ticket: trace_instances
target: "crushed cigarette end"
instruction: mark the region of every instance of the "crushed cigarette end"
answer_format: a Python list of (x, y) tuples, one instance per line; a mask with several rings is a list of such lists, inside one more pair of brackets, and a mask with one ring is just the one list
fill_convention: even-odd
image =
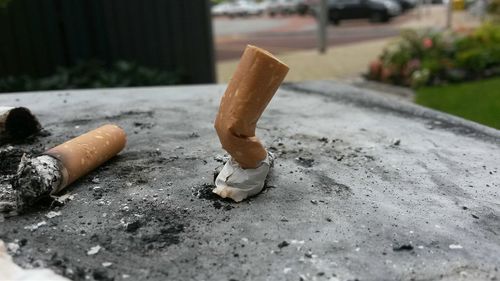
[(247, 198), (256, 195), (262, 191), (273, 160), (272, 154), (268, 154), (264, 161), (261, 162), (260, 166), (254, 169), (244, 169), (232, 159), (231, 159), (225, 164), (215, 181), (216, 188), (211, 191), (223, 198), (230, 198), (236, 202), (240, 202)]
[(61, 183), (62, 179), (62, 175), (58, 160), (50, 156), (44, 155), (35, 158), (31, 158), (23, 155), (16, 175), (13, 180), (12, 188), (17, 191), (17, 207), (19, 211), (22, 211), (25, 207), (34, 203), (40, 199), (48, 197)]

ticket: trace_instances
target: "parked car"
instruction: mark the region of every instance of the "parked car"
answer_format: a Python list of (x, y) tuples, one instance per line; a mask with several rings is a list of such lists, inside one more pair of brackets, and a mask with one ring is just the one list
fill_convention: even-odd
[(238, 4), (239, 4), (241, 9), (244, 11), (245, 15), (250, 16), (257, 16), (262, 14), (266, 11), (266, 7), (267, 7), (265, 2), (261, 3), (257, 3), (254, 1), (247, 0), (245, 1), (239, 1)]
[(211, 11), (212, 16), (224, 16), (228, 14), (232, 7), (232, 3), (226, 2), (225, 2), (212, 6)]
[(265, 11), (265, 6), (262, 5), (250, 0), (238, 0), (240, 1), (224, 2), (217, 5), (213, 6), (211, 11), (213, 16), (218, 16), (239, 17), (259, 15)]
[(315, 6), (316, 8), (319, 4), (319, 0), (303, 0), (299, 2), (297, 6), (297, 12), (299, 15), (314, 14), (315, 14)]
[(399, 4), (390, 0), (330, 0), (328, 4), (328, 16), (330, 21), (335, 24), (339, 24), (341, 20), (348, 19), (360, 19), (365, 18), (369, 19), (373, 22), (387, 22), (393, 17), (399, 15), (401, 12), (401, 8)]
[(287, 15), (297, 13), (297, 9), (299, 4), (302, 0), (268, 0), (268, 2), (267, 11), (270, 16), (281, 15)]
[(401, 7), (402, 11), (406, 11), (415, 8), (417, 4), (417, 0), (395, 0)]

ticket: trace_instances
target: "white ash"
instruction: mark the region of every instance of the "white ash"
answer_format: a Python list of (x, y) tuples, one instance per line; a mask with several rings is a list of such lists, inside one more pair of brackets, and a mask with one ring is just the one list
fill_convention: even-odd
[(48, 218), (53, 218), (61, 215), (61, 212), (59, 211), (52, 211), (48, 212), (45, 216)]
[(450, 244), (449, 247), (451, 249), (462, 249), (463, 247), (459, 244)]
[(89, 251), (87, 251), (87, 255), (94, 255), (98, 253), (102, 248), (101, 246), (97, 245), (98, 246), (91, 247)]
[(8, 251), (12, 254), (17, 254), (20, 248), (20, 246), (17, 241), (13, 241), (15, 242), (7, 243), (7, 247)]
[(0, 179), (0, 213), (7, 213), (7, 216), (10, 216), (11, 213), (15, 213), (17, 207), (16, 206), (16, 192), (12, 189), (12, 185), (8, 183), (3, 183), (10, 180), (9, 178), (5, 177), (5, 179)]
[(42, 198), (48, 196), (61, 185), (62, 179), (61, 165), (58, 160), (50, 156), (44, 155), (34, 158), (30, 158), (23, 155), (17, 173), (14, 178), (12, 187), (17, 191), (17, 207), (20, 210)]
[(31, 231), (34, 231), (38, 229), (38, 228), (42, 226), (47, 225), (47, 222), (45, 221), (41, 221), (41, 222), (34, 224), (26, 226), (23, 228)]
[(75, 195), (71, 194), (67, 193), (69, 194), (65, 194), (58, 197), (53, 197), (55, 201), (56, 201), (60, 204), (63, 205), (72, 200), (74, 200)]

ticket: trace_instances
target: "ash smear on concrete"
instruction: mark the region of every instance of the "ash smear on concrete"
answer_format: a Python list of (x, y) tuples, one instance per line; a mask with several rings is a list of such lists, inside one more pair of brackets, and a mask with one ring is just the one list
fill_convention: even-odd
[(334, 159), (349, 167), (365, 165), (376, 160), (366, 149), (350, 145), (341, 139), (329, 139), (325, 137), (317, 138), (319, 137), (302, 134), (295, 134), (287, 137), (287, 142), (280, 138), (275, 140), (270, 147), (270, 151), (271, 151), (281, 158), (288, 159), (293, 159), (300, 167), (309, 168), (321, 164), (321, 157), (326, 157), (330, 159)]
[[(133, 274), (137, 268), (146, 265), (148, 259), (157, 259), (172, 246), (181, 243), (189, 224), (185, 219), (191, 215), (187, 212), (173, 209), (162, 203), (154, 203), (146, 204), (139, 202), (130, 206), (134, 213), (113, 212), (91, 218), (87, 216), (70, 214), (71, 210), (67, 208), (57, 209), (62, 212), (62, 216), (46, 220), (47, 224), (36, 229), (34, 234), (23, 228), (0, 231), (0, 239), (7, 241), (21, 241), (22, 245), (19, 254), (15, 256), (16, 263), (24, 267), (34, 264), (38, 266), (49, 267), (59, 274), (63, 275), (73, 280), (107, 280), (122, 279), (122, 273)], [(93, 246), (98, 246), (102, 249), (96, 255), (88, 255), (88, 250)], [(65, 227), (69, 216), (76, 223), (69, 228)], [(114, 265), (108, 268), (100, 265), (105, 262), (110, 262)], [(26, 215), (26, 218), (32, 218), (38, 214)], [(162, 272), (156, 268), (152, 271)], [(43, 249), (51, 249), (48, 253)], [(54, 244), (53, 239), (59, 241)], [(160, 266), (154, 263), (153, 267)]]
[(183, 219), (185, 214), (170, 209), (162, 204), (146, 206), (139, 204), (132, 206), (137, 212), (128, 216), (124, 216), (119, 220), (123, 223), (116, 229), (117, 233), (122, 231), (126, 233), (125, 235), (112, 235), (106, 234), (101, 237), (95, 233), (95, 243), (102, 243), (103, 246), (108, 248), (111, 252), (125, 250), (131, 251), (139, 255), (147, 256), (162, 249), (174, 244), (178, 244), (182, 239), (181, 235), (185, 230), (187, 224)]
[[(48, 267), (73, 280), (113, 280), (124, 279), (123, 274), (129, 274), (134, 280), (143, 279), (135, 276), (135, 268), (153, 263), (149, 266), (152, 273), (145, 273), (141, 276), (155, 276), (163, 281), (168, 275), (168, 270), (164, 270), (159, 263), (146, 261), (168, 252), (170, 247), (182, 243), (184, 235), (190, 224), (186, 218), (190, 217), (188, 210), (168, 206), (172, 203), (161, 199), (169, 197), (171, 183), (161, 186), (165, 191), (153, 191), (146, 183), (153, 181), (149, 173), (158, 171), (178, 160), (176, 156), (163, 157), (160, 151), (146, 150), (125, 152), (114, 158), (70, 186), (64, 193), (74, 194), (73, 199), (63, 207), (47, 202), (41, 202), (20, 216), (6, 218), (9, 227), (0, 227), (0, 238), (7, 243), (17, 241), (21, 248), (14, 258), (16, 263), (23, 267)], [(15, 172), (23, 154), (37, 155), (48, 148), (68, 140), (78, 135), (76, 126), (85, 125), (84, 130), (96, 127), (95, 118), (86, 120), (74, 120), (61, 123), (54, 127), (54, 136), (42, 143), (35, 139), (34, 143), (5, 147), (0, 147), (0, 180), (1, 190), (13, 189), (7, 184)], [(150, 130), (153, 126), (133, 123), (138, 116), (144, 119), (151, 118), (152, 112), (127, 112), (116, 116), (97, 118), (101, 120), (121, 120), (125, 127), (133, 126), (138, 131)], [(62, 215), (54, 218), (48, 218), (44, 216), (50, 210), (61, 211)], [(98, 245), (103, 248), (96, 254), (88, 256), (89, 249)], [(111, 262), (113, 267), (103, 267), (102, 262)], [(41, 225), (36, 228), (26, 228), (31, 225)], [(60, 129), (61, 124), (67, 128)], [(127, 196), (123, 192), (132, 194)]]
[[(101, 123), (104, 121), (109, 122), (113, 122), (118, 121), (122, 122), (124, 118), (129, 118), (134, 120), (138, 120), (149, 119), (154, 117), (154, 111), (125, 111), (114, 115), (94, 117), (88, 116), (83, 117), (70, 120), (66, 120), (57, 124), (64, 124), (76, 126), (83, 125), (90, 123), (97, 123), (95, 122)], [(148, 122), (144, 122), (132, 121), (132, 124), (140, 129), (151, 128), (154, 124), (142, 126), (145, 124), (148, 124)]]
[(205, 183), (200, 185), (192, 187), (192, 195), (200, 199), (211, 201), (213, 201), (213, 204), (212, 204), (215, 209), (219, 209), (223, 208), (225, 210), (230, 210), (234, 208), (234, 206), (230, 203), (234, 203), (229, 199), (226, 199), (222, 198), (211, 191), (215, 188), (215, 185)]
[(402, 245), (397, 245), (393, 246), (393, 251), (397, 252), (404, 251), (411, 251), (415, 248), (410, 244), (404, 244)]
[(302, 166), (307, 168), (311, 168), (314, 164), (314, 162), (315, 160), (311, 158), (308, 158), (300, 156), (295, 159), (298, 164)]
[[(164, 156), (162, 152), (157, 150), (145, 150), (141, 151), (126, 151), (120, 154), (108, 163), (127, 163), (127, 165), (118, 165), (117, 172), (130, 182), (137, 184), (148, 184), (152, 179), (149, 174), (150, 172), (161, 171), (175, 165), (185, 166), (189, 165), (181, 160), (180, 156), (169, 154), (168, 158)], [(101, 170), (108, 169), (106, 165), (98, 169)]]
[(312, 174), (314, 174), (316, 179), (315, 186), (319, 187), (321, 190), (327, 194), (335, 193), (337, 196), (344, 197), (348, 196), (353, 195), (353, 193), (352, 189), (348, 186), (337, 182), (333, 179), (328, 176), (324, 173), (319, 171), (316, 171)]

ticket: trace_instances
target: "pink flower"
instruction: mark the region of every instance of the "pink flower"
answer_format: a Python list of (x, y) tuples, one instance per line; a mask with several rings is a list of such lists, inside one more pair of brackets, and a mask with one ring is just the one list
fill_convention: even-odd
[(385, 82), (389, 81), (390, 77), (392, 76), (393, 72), (390, 67), (386, 67), (382, 68), (381, 76), (381, 80)]
[(408, 62), (408, 68), (412, 70), (413, 71), (419, 69), (421, 65), (421, 63), (419, 59), (413, 59)]
[(422, 45), (423, 43), (424, 48), (428, 49), (432, 47), (433, 46), (433, 42), (432, 39), (427, 37), (428, 38), (424, 38), (422, 41)]
[(369, 66), (370, 73), (369, 73), (372, 78), (374, 78), (378, 79), (382, 70), (383, 65), (381, 61), (378, 59), (376, 60), (371, 62)]
[(402, 72), (403, 76), (408, 77), (415, 71), (419, 69), (421, 65), (421, 63), (419, 59), (413, 59), (406, 63), (402, 70)]

